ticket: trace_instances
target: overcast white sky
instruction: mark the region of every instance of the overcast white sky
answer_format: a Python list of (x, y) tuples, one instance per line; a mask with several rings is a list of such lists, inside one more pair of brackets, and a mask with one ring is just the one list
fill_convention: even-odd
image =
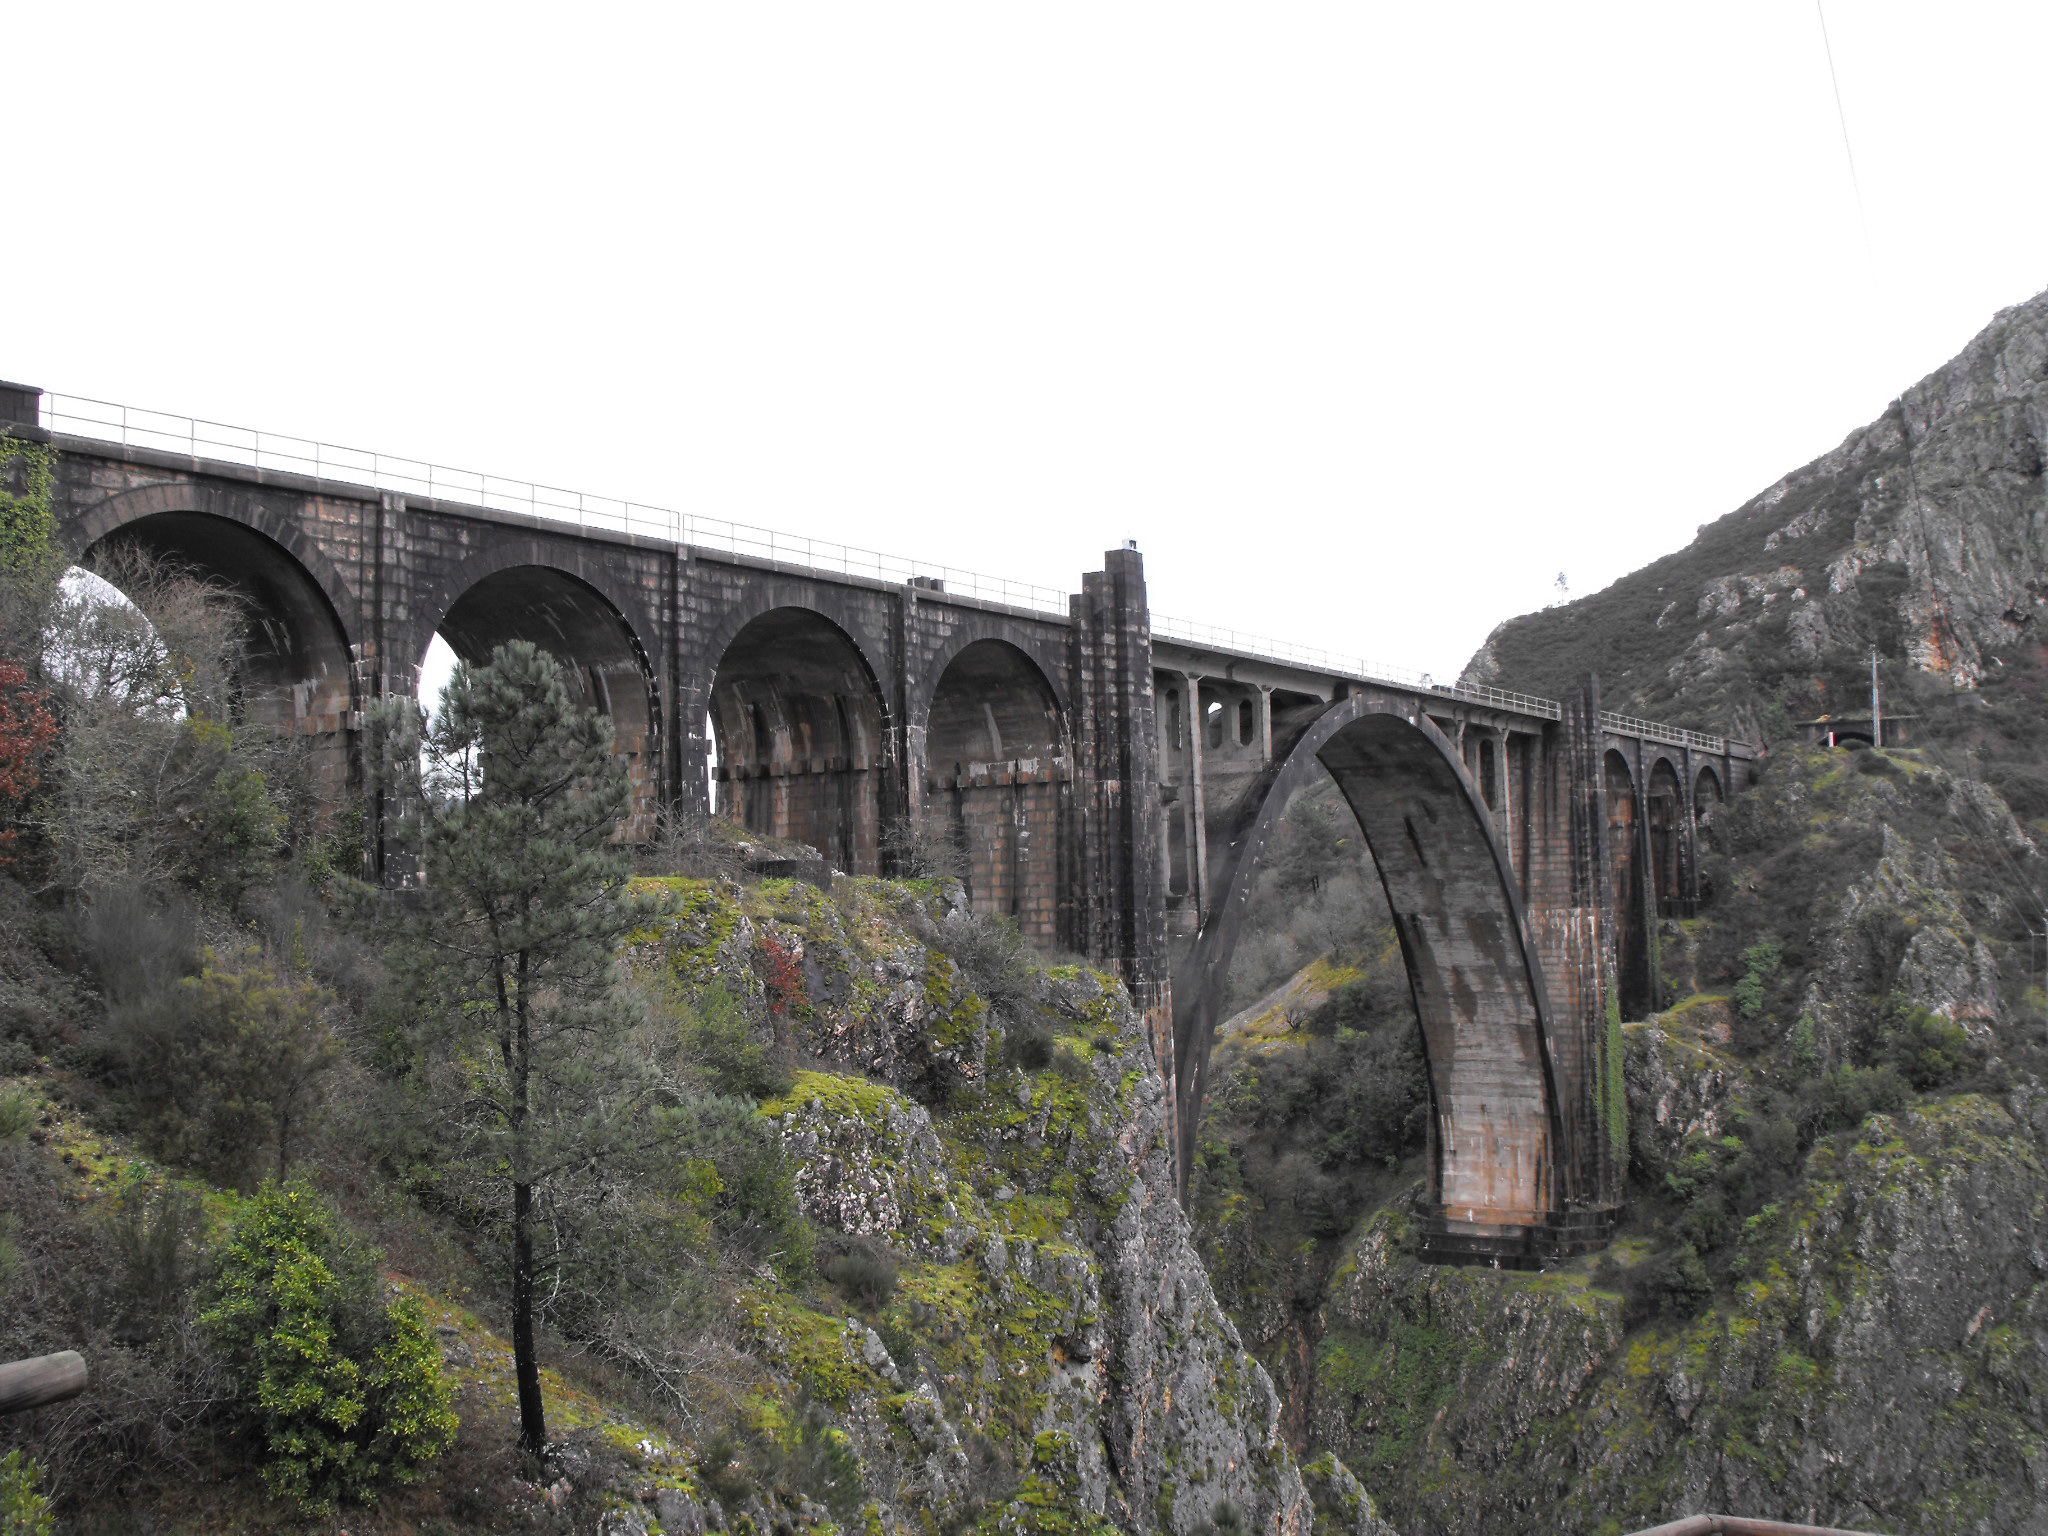
[(1156, 610), (1452, 673), (1497, 620), (1546, 602), (1559, 570), (1584, 594), (1661, 553), (1860, 425), (2005, 307), (2048, 285), (2048, 200), (2040, 196), (2040, 61), (2048, 55), (2048, 5), (1833, 0), (1827, 16), (1869, 225), (1864, 239), (1812, 0), (1694, 4), (930, 4), (114, 6), (17, 5), (0, 31), (14, 167), (6, 197), (0, 377), (775, 526), (1069, 588), (1123, 537), (1144, 549)]

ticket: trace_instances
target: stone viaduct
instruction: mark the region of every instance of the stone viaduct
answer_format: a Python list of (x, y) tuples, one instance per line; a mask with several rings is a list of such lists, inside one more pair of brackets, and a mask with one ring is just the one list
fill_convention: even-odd
[[(1185, 1180), (1223, 989), (1245, 904), (1290, 796), (1327, 771), (1357, 816), (1394, 914), (1422, 1027), (1431, 1094), (1429, 1250), (1438, 1258), (1526, 1265), (1604, 1241), (1623, 1195), (1619, 1022), (1651, 1006), (1656, 916), (1689, 913), (1700, 896), (1696, 833), (1705, 807), (1748, 783), (1755, 754), (1747, 745), (1602, 713), (1594, 680), (1565, 702), (1400, 678), (1151, 618), (1137, 550), (1113, 549), (1072, 595), (930, 573), (810, 542), (495, 483), (416, 465), (158, 419), (0, 385), (0, 432), (52, 447), (58, 539), (75, 561), (126, 542), (202, 571), (238, 593), (250, 618), (245, 707), (280, 731), (304, 737), (339, 799), (361, 782), (359, 726), (371, 700), (413, 695), (433, 636), (472, 661), (512, 637), (537, 641), (570, 664), (586, 698), (609, 714), (635, 786), (638, 835), (669, 805), (699, 807), (815, 848), (839, 870), (889, 873), (892, 826), (948, 829), (966, 848), (971, 905), (1013, 917), (1034, 941), (1079, 952), (1120, 975), (1147, 1016), (1173, 1096), (1176, 1148)], [(372, 831), (364, 855), (376, 869), (384, 840)]]

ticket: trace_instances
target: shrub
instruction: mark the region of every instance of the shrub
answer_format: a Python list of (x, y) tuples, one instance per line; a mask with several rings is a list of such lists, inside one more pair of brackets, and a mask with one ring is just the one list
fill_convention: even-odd
[(0, 1536), (54, 1536), (55, 1526), (48, 1499), (37, 1491), (38, 1465), (16, 1448), (0, 1458)]
[(380, 1304), (376, 1257), (348, 1243), (325, 1205), (308, 1186), (269, 1184), (243, 1206), (223, 1247), (209, 1305), (200, 1319), (229, 1360), (244, 1411), (263, 1446), (263, 1478), (272, 1491), (311, 1512), (330, 1512), (338, 1500), (369, 1498), (380, 1480), (415, 1481), (452, 1441), (457, 1424), (435, 1345), (417, 1305), (408, 1299)]
[(847, 1436), (818, 1405), (806, 1402), (767, 1429), (725, 1430), (708, 1442), (700, 1461), (701, 1475), (708, 1490), (730, 1504), (761, 1496), (819, 1502), (846, 1529), (857, 1516), (865, 1498), (858, 1459)]
[(1026, 1017), (1041, 994), (1042, 976), (1037, 957), (1013, 918), (961, 909), (947, 914), (934, 942), (960, 969), (972, 990), (981, 997), (1000, 1022), (1013, 1022)]
[(1603, 1257), (1593, 1273), (1594, 1284), (1621, 1292), (1625, 1326), (1635, 1327), (1661, 1316), (1689, 1317), (1697, 1314), (1712, 1298), (1712, 1283), (1699, 1256), (1690, 1243), (1680, 1242), (1675, 1248), (1654, 1255), (1630, 1267), (1619, 1266), (1611, 1253)]
[(856, 1305), (869, 1311), (875, 1311), (887, 1305), (894, 1295), (899, 1275), (899, 1264), (886, 1247), (860, 1236), (848, 1235), (840, 1240), (839, 1250), (820, 1264), (820, 1273)]
[(1029, 1072), (1043, 1071), (1053, 1061), (1055, 1048), (1053, 1036), (1042, 1024), (1032, 1022), (1017, 1025), (1004, 1035), (1001, 1057), (1003, 1064)]
[(0, 1085), (0, 1146), (25, 1137), (37, 1122), (41, 1112), (40, 1102), (36, 1094), (25, 1084)]
[(1780, 969), (1783, 957), (1782, 948), (1775, 940), (1765, 939), (1746, 948), (1741, 955), (1742, 973), (1732, 992), (1739, 1012), (1744, 1019), (1757, 1019), (1763, 1012), (1768, 984)]
[(144, 1130), (164, 1155), (232, 1181), (248, 1175), (258, 1157), (272, 1155), (280, 1177), (288, 1166), (294, 1134), (302, 1130), (316, 1103), (315, 1084), (339, 1059), (339, 1043), (329, 1015), (330, 996), (315, 984), (245, 958), (238, 970), (208, 950), (200, 974), (108, 1014), (107, 1047), (119, 1077), (143, 1113)]
[(883, 825), (879, 841), (885, 869), (900, 879), (962, 880), (968, 872), (969, 860), (962, 827), (931, 814), (922, 818), (896, 818)]
[(1972, 1058), (1972, 1046), (1966, 1031), (1954, 1022), (1895, 995), (1879, 1025), (1881, 1060), (1896, 1069), (1913, 1088), (1925, 1092), (1944, 1086), (1959, 1077)]
[(687, 1063), (699, 1069), (717, 1093), (763, 1100), (786, 1094), (794, 1081), (779, 1052), (758, 1034), (745, 1013), (721, 983), (713, 983), (676, 1007), (681, 1046)]

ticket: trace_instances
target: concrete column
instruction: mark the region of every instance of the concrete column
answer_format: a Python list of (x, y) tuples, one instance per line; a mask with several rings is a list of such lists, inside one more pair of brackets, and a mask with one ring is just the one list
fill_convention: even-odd
[(1260, 686), (1257, 690), (1258, 721), (1257, 726), (1261, 762), (1271, 762), (1273, 755), (1272, 728), (1272, 689)]
[(691, 680), (685, 636), (690, 623), (694, 564), (687, 545), (677, 545), (671, 565), (669, 660), (671, 683), (666, 692), (672, 716), (667, 734), (672, 744), (673, 770), (669, 793), (674, 805), (708, 814), (712, 808), (712, 791), (707, 778), (712, 746), (705, 726), (709, 700)]
[(1502, 841), (1512, 858), (1514, 854), (1514, 800), (1510, 767), (1509, 733), (1505, 726), (1494, 730), (1495, 775), (1499, 804), (1495, 812)]
[(1200, 677), (1187, 673), (1181, 673), (1187, 697), (1190, 752), (1189, 767), (1190, 793), (1189, 797), (1190, 833), (1187, 844), (1190, 851), (1190, 894), (1194, 897), (1198, 923), (1207, 919), (1210, 908), (1206, 836), (1206, 811), (1204, 773), (1206, 741), (1206, 716), (1200, 694)]

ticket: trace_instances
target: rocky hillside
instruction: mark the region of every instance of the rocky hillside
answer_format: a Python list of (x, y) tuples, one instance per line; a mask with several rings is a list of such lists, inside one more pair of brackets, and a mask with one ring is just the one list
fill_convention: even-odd
[[(39, 953), (28, 907), (0, 952), (0, 1039), (18, 1076), (0, 1080), (0, 1359), (79, 1346), (104, 1386), (79, 1406), (0, 1423), (0, 1446), (30, 1451), (69, 1529), (601, 1532), (605, 1536), (794, 1532), (1392, 1536), (1362, 1488), (1333, 1457), (1304, 1469), (1280, 1433), (1278, 1396), (1217, 1302), (1172, 1188), (1161, 1077), (1121, 986), (1079, 965), (1046, 969), (1008, 928), (973, 916), (931, 883), (655, 878), (638, 882), (652, 915), (624, 951), (646, 1049), (683, 1058), (712, 1092), (684, 1106), (697, 1128), (673, 1147), (664, 1191), (609, 1203), (585, 1257), (619, 1276), (577, 1274), (546, 1312), (551, 1451), (542, 1469), (516, 1458), (496, 1265), (469, 1262), (467, 1214), (426, 1149), (393, 1137), (391, 1101), (367, 1072), (336, 1094), (334, 1134), (313, 1144), (297, 1171), (388, 1251), (389, 1293), (413, 1296), (438, 1335), (461, 1433), (415, 1485), (319, 1520), (264, 1494), (197, 1314), (220, 1250), (219, 1227), (243, 1197), (136, 1153), (120, 1105), (69, 1065), (89, 1063), (98, 997)], [(135, 1457), (137, 1473), (110, 1482), (99, 1473), (115, 1455)], [(135, 1267), (152, 1244), (168, 1247), (146, 1286)], [(144, 1291), (159, 1322), (134, 1322)]]
[(1887, 684), (1926, 698), (1957, 690), (1984, 690), (1986, 703), (2025, 672), (2026, 708), (2038, 709), (2048, 585), (2048, 491), (2043, 482), (2044, 442), (2048, 442), (2048, 294), (2002, 312), (1958, 357), (1908, 390), (1879, 419), (1700, 532), (1691, 544), (1587, 598), (1502, 623), (1468, 666), (1467, 678), (1559, 693), (1596, 670), (1611, 706), (1711, 727), (1746, 714), (1751, 727), (1867, 708), (1869, 650), (1878, 648)]
[[(1630, 1211), (1613, 1251), (1531, 1276), (1421, 1265), (1409, 1217), (1420, 1174), (1399, 1138), (1384, 1138), (1365, 1160), (1361, 1127), (1339, 1145), (1311, 1115), (1306, 1136), (1275, 1128), (1252, 1084), (1286, 1083), (1334, 1040), (1367, 1041), (1387, 999), (1229, 1052), (1205, 1130), (1204, 1237), (1225, 1300), (1286, 1391), (1285, 1423), (1305, 1453), (1335, 1452), (1406, 1533), (1518, 1533), (1571, 1510), (1575, 1529), (1614, 1534), (1707, 1508), (1891, 1532), (2023, 1533), (2048, 1522), (2048, 1484), (2036, 1474), (2048, 1430), (2040, 1371), (2048, 1361), (2048, 1102), (2043, 1001), (2012, 944), (2012, 879), (2040, 879), (2043, 859), (1993, 794), (1916, 754), (1781, 752), (1767, 781), (1729, 807), (1712, 873), (1721, 896), (1706, 917), (1666, 925), (1660, 952), (1667, 1009), (1626, 1027), (1631, 1128)], [(1379, 1200), (1334, 1238), (1315, 1226), (1314, 1175), (1344, 1156)], [(1383, 1089), (1403, 1079), (1381, 1062), (1366, 1070)]]
[[(884, 882), (839, 881), (832, 897), (802, 882), (766, 882), (749, 896), (733, 885), (678, 881), (679, 913), (643, 943), (639, 962), (689, 988), (722, 987), (812, 1069), (766, 1106), (794, 1163), (802, 1211), (825, 1235), (895, 1271), (892, 1285), (853, 1290), (867, 1306), (758, 1279), (735, 1298), (751, 1344), (772, 1367), (767, 1402), (813, 1401), (848, 1439), (870, 1529), (917, 1531), (936, 1513), (945, 1529), (1199, 1533), (1232, 1526), (1277, 1533), (1338, 1530), (1372, 1536), (1387, 1530), (1343, 1467), (1326, 1462), (1307, 1481), (1279, 1434), (1277, 1396), (1218, 1306), (1172, 1189), (1161, 1082), (1143, 1032), (1118, 984), (1080, 967), (1013, 976), (1005, 1023), (944, 950), (987, 942), (968, 915)], [(766, 1530), (775, 1511), (730, 1493), (711, 1516), (728, 1527), (750, 1514)]]

